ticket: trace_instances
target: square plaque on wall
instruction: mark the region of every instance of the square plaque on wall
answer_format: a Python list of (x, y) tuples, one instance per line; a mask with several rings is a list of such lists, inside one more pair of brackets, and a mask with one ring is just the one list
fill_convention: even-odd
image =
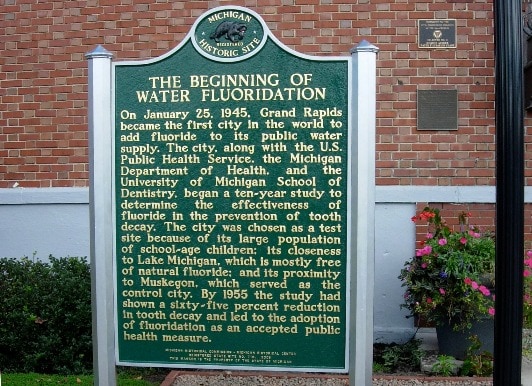
[(458, 130), (458, 96), (456, 88), (455, 90), (417, 90), (417, 126), (418, 130)]
[(456, 48), (456, 19), (436, 19), (434, 20), (419, 20), (418, 25), (418, 48), (439, 49)]

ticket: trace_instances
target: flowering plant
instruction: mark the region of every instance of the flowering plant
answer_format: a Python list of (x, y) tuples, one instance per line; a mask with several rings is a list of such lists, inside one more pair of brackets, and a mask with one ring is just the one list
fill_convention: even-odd
[(526, 256), (524, 263), (525, 267), (524, 272), (524, 326), (527, 328), (532, 328), (532, 250), (528, 250)]
[(412, 218), (414, 222), (424, 221), (428, 223), (429, 231), (414, 257), (406, 262), (399, 277), (403, 282), (402, 286), (407, 288), (404, 295), (405, 303), (400, 307), (409, 309), (411, 314), (422, 318), (428, 322), (438, 325), (449, 323), (458, 331), (471, 327), (471, 322), (485, 315), (494, 315), (494, 296), (491, 289), (494, 285), (495, 255), (495, 242), (492, 233), (481, 233), (478, 228), (468, 225), (469, 213), (463, 212), (459, 214), (459, 230), (455, 231), (442, 219), (438, 209), (427, 207), (420, 214)]

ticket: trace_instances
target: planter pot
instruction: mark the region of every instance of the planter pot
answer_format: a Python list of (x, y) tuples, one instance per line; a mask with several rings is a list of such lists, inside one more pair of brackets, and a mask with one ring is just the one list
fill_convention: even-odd
[(460, 331), (454, 331), (452, 324), (437, 326), (436, 331), (438, 340), (439, 354), (442, 355), (448, 355), (458, 359), (464, 359), (471, 344), (469, 337), (473, 335), (477, 335), (483, 345), (478, 352), (488, 351), (493, 355), (494, 347), (494, 318), (486, 318), (478, 321), (474, 321), (471, 329)]

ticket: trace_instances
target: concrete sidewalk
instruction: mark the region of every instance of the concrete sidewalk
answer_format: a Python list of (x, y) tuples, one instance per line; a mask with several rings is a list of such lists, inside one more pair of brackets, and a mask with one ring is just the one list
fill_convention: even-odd
[[(421, 348), (425, 350), (432, 351), (437, 351), (438, 347), (438, 343), (435, 330), (434, 328), (420, 328), (417, 334), (416, 333), (416, 338), (421, 339)], [(532, 386), (532, 357), (522, 357), (522, 371), (521, 380), (522, 386)]]
[(532, 386), (532, 358), (523, 358), (522, 367), (522, 371), (521, 382), (523, 386)]

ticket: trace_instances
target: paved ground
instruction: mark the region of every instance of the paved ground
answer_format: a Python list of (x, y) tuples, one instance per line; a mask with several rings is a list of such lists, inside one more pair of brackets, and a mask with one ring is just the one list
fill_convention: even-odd
[(522, 372), (521, 381), (523, 386), (532, 386), (532, 359), (523, 358), (522, 368)]

